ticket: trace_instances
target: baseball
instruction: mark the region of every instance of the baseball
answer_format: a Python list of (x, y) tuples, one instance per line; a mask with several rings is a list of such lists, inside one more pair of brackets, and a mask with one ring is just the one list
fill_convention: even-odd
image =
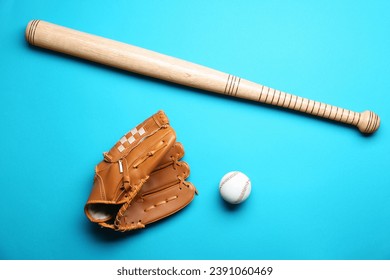
[(237, 171), (233, 171), (224, 175), (221, 180), (219, 184), (219, 188), (220, 194), (225, 201), (232, 204), (237, 204), (241, 203), (247, 199), (250, 194), (251, 190), (251, 184), (250, 180), (246, 175), (241, 172)]

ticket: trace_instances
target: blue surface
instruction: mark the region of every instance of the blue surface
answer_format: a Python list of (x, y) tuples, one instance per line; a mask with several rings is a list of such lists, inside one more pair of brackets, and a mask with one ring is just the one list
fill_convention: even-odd
[[(390, 259), (390, 125), (390, 70), (389, 1), (122, 1), (22, 1), (0, 0), (0, 144), (2, 151), (0, 180), (1, 194), (0, 259)], [(126, 132), (159, 109), (166, 112), (186, 150), (185, 159), (191, 167), (190, 181), (198, 188), (199, 194), (189, 206), (179, 213), (146, 229), (126, 234), (101, 229), (88, 221), (82, 210), (91, 189), (95, 165), (102, 159), (102, 152), (107, 150)], [(354, 128), (259, 104), (227, 98), (127, 73), (29, 46), (24, 40), (24, 29), (31, 19), (40, 19), (146, 48), (218, 69), (269, 86), (298, 95), (356, 111), (373, 110), (382, 118), (381, 128), (371, 137), (364, 136)], [(252, 179), (252, 194), (246, 202), (238, 207), (227, 207), (218, 196), (218, 181), (230, 170), (241, 170)]]

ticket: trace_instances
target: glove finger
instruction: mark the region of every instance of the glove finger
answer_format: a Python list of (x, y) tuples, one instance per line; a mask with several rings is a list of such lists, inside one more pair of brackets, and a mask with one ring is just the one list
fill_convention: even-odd
[(138, 196), (142, 197), (147, 195), (153, 192), (157, 192), (174, 184), (180, 181), (184, 181), (189, 175), (190, 171), (188, 164), (185, 162), (180, 162), (180, 164), (173, 163), (170, 165), (158, 170), (152, 171), (151, 175), (140, 191)]
[(160, 169), (172, 163), (173, 162), (178, 162), (184, 155), (184, 149), (183, 145), (179, 142), (175, 142), (171, 149), (166, 153), (155, 169)]
[(193, 200), (196, 189), (191, 183), (184, 181), (180, 181), (166, 188), (162, 189), (157, 192), (148, 193), (141, 198), (136, 198), (126, 210), (119, 223), (119, 228), (126, 229), (134, 229), (134, 226), (141, 227), (169, 216), (177, 212), (185, 207)]
[(151, 175), (147, 182), (143, 186), (141, 190), (129, 205), (118, 224), (120, 228), (125, 230), (143, 227), (148, 224), (164, 218), (173, 214), (180, 210), (190, 203), (192, 200), (196, 191), (195, 187), (190, 183), (185, 181), (190, 172), (188, 164), (184, 162), (172, 162), (171, 164), (160, 169), (155, 170)]
[[(157, 167), (153, 171), (148, 179), (143, 185), (137, 196), (133, 201), (141, 202), (143, 198), (146, 194), (159, 191), (176, 184), (180, 181), (177, 176), (181, 173), (184, 179), (188, 177), (189, 173), (189, 165), (178, 161), (184, 156), (184, 148), (182, 144), (177, 141), (171, 148), (165, 155)], [(145, 227), (145, 226), (141, 221), (146, 219), (129, 219), (125, 217), (135, 208), (130, 205), (122, 216), (123, 218), (118, 224), (119, 230), (125, 231), (137, 229)], [(134, 215), (138, 217), (137, 212), (138, 210), (136, 209)], [(180, 170), (175, 169), (179, 165)]]

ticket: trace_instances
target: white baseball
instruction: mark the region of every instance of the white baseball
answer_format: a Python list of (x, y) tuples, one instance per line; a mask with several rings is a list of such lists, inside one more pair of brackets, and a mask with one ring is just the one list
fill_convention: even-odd
[(220, 182), (219, 187), (220, 194), (225, 201), (232, 204), (237, 204), (241, 203), (247, 199), (250, 194), (251, 190), (251, 184), (250, 180), (246, 175), (241, 172), (237, 171), (233, 171), (228, 173), (223, 176)]

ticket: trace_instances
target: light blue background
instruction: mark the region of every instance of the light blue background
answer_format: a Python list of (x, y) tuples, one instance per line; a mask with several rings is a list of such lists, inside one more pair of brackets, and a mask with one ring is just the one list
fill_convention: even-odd
[[(390, 1), (222, 1), (216, 0), (162, 1), (24, 1), (0, 0), (0, 145), (1, 149), (0, 198), (0, 259), (390, 259), (390, 131), (389, 127), (390, 59)], [(82, 210), (91, 189), (95, 165), (102, 159), (102, 152), (107, 151), (122, 135), (159, 109), (166, 112), (186, 150), (185, 159), (191, 167), (190, 181), (198, 188), (199, 194), (189, 206), (179, 213), (144, 230), (124, 234), (101, 229), (88, 221)], [(382, 118), (381, 128), (371, 137), (364, 136), (354, 128), (272, 107), (219, 96), (127, 73), (29, 46), (24, 39), (24, 29), (31, 19), (39, 19), (146, 48), (218, 69), (269, 86), (298, 95), (356, 111), (373, 110)], [(253, 186), (251, 197), (239, 207), (228, 207), (219, 197), (218, 184), (221, 177), (230, 170), (241, 170), (251, 178)]]

